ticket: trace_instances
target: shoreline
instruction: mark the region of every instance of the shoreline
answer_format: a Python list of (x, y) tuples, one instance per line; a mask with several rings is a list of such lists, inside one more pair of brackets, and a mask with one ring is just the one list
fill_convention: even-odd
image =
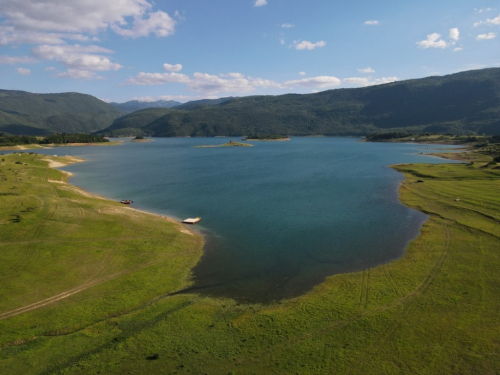
[[(66, 184), (69, 189), (87, 197), (103, 200), (110, 202), (120, 202), (107, 197), (102, 196), (88, 191), (68, 182), (67, 180), (73, 176), (73, 173), (58, 168), (77, 163), (86, 162), (85, 159), (70, 156), (54, 157), (64, 160), (53, 160), (53, 157), (47, 156), (41, 159), (42, 160), (48, 162), (48, 168), (52, 168), (64, 173), (66, 177), (66, 181), (50, 180), (48, 180), (49, 182)], [(164, 219), (171, 223), (176, 224), (177, 228), (180, 232), (194, 236), (195, 235), (200, 235), (203, 239), (203, 247), (205, 244), (205, 237), (201, 232), (194, 229), (190, 229), (175, 218), (170, 216), (159, 214), (145, 210), (123, 205), (122, 209), (152, 216), (158, 218)]]
[(262, 141), (267, 142), (276, 142), (285, 141), (289, 141), (292, 139), (288, 137), (287, 138), (273, 139), (254, 139), (248, 138), (242, 139), (243, 141), (254, 142)]

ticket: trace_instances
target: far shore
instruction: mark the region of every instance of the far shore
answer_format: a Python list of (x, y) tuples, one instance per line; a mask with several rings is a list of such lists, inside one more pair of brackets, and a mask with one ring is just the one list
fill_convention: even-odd
[(123, 144), (123, 141), (118, 140), (116, 141), (105, 142), (87, 143), (75, 143), (57, 144), (53, 144), (55, 143), (40, 145), (42, 144), (29, 144), (25, 145), (5, 146), (0, 147), (0, 151), (6, 151), (27, 150), (48, 149), (52, 149), (56, 147), (71, 147), (94, 146), (114, 146)]
[(288, 137), (284, 138), (274, 139), (264, 139), (246, 138), (241, 140), (248, 141), (252, 141), (250, 142), (259, 141), (270, 142), (285, 141), (289, 141), (292, 139)]

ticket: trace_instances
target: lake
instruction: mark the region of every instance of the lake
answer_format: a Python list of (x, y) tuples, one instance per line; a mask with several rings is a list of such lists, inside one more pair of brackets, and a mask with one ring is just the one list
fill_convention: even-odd
[(398, 199), (398, 188), (403, 176), (387, 166), (398, 163), (442, 163), (442, 159), (419, 154), (434, 149), (453, 148), (440, 145), (425, 145), (358, 142), (358, 139), (329, 137), (319, 138), (297, 137), (285, 142), (252, 142), (253, 147), (196, 148), (193, 146), (226, 143), (230, 138), (157, 138), (148, 143), (127, 143), (113, 147), (60, 147), (39, 153), (81, 156), (88, 161), (62, 168), (75, 174), (69, 182), (87, 190), (114, 200), (133, 199), (133, 207), (180, 219), (201, 216), (203, 221), (194, 227), (206, 236), (205, 254), (193, 271), (194, 286), (185, 292), (195, 291), (200, 294), (234, 298), (242, 302), (268, 302), (303, 294), (332, 274), (361, 270), (399, 258), (410, 241), (417, 236), (427, 215), (403, 206)]

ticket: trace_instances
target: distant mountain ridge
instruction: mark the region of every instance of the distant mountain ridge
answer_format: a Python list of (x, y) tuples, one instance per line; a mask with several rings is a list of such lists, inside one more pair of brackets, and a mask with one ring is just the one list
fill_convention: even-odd
[(112, 126), (101, 133), (119, 135), (123, 129), (133, 129), (138, 134), (162, 137), (189, 136), (215, 136), (219, 135), (236, 136), (251, 134), (325, 135), (364, 135), (376, 132), (398, 131), (402, 130), (418, 132), (500, 134), (500, 67), (462, 72), (445, 76), (422, 78), (360, 88), (330, 90), (312, 94), (289, 94), (277, 96), (255, 96), (236, 98), (228, 98), (220, 103), (209, 105), (193, 102), (155, 113), (150, 111), (136, 112), (116, 120)]
[[(199, 100), (177, 105), (170, 108), (162, 106), (126, 113), (92, 96), (78, 93), (39, 94), (10, 90), (0, 90), (0, 132), (13, 134), (41, 135), (59, 132), (73, 133), (82, 132), (114, 136), (127, 135), (144, 135), (162, 137), (189, 136), (238, 136), (252, 134), (319, 135), (363, 135), (380, 132), (392, 132), (397, 131), (500, 135), (500, 68), (489, 68), (436, 77), (399, 81), (387, 84), (358, 88), (329, 90), (312, 94), (288, 94), (276, 96), (255, 96)], [(158, 101), (167, 106), (170, 101)]]
[(71, 92), (54, 94), (39, 94), (13, 90), (0, 90), (0, 132), (19, 135), (44, 135), (59, 132), (73, 133), (80, 132), (95, 132), (109, 126), (114, 120), (123, 113), (108, 104), (90, 95)]
[(171, 100), (145, 101), (131, 100), (133, 101), (128, 101), (124, 103), (118, 103), (114, 102), (108, 103), (119, 110), (123, 112), (128, 113), (143, 109), (150, 108), (169, 108), (177, 106), (182, 104), (180, 102)]
[(191, 101), (175, 106), (175, 109), (189, 110), (193, 110), (198, 109), (209, 106), (214, 106), (231, 100), (235, 98), (233, 97), (223, 97), (225, 98), (211, 99), (204, 99)]

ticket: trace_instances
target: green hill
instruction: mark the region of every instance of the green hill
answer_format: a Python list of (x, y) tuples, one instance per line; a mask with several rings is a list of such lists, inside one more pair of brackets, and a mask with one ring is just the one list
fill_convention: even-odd
[(115, 120), (112, 125), (104, 131), (115, 136), (125, 136), (148, 135), (153, 135), (150, 131), (144, 129), (144, 127), (159, 118), (170, 112), (169, 108), (148, 108), (133, 112)]
[(217, 104), (198, 106), (185, 105), (160, 112), (135, 112), (130, 115), (139, 126), (131, 122), (116, 121), (105, 133), (116, 133), (122, 127), (133, 128), (148, 135), (164, 137), (175, 136), (210, 136), (221, 135), (236, 136), (250, 134), (327, 135), (363, 135), (376, 132), (384, 132), (397, 130), (446, 133), (471, 133), (500, 134), (500, 67), (480, 70), (470, 71), (439, 77), (430, 77), (361, 88), (330, 90), (313, 94), (291, 94), (276, 96), (255, 96), (229, 99)]
[(14, 134), (41, 135), (59, 132), (71, 133), (80, 132), (94, 132), (107, 127), (122, 113), (108, 104), (92, 96), (78, 93), (38, 94), (21, 91), (0, 90), (0, 132)]

